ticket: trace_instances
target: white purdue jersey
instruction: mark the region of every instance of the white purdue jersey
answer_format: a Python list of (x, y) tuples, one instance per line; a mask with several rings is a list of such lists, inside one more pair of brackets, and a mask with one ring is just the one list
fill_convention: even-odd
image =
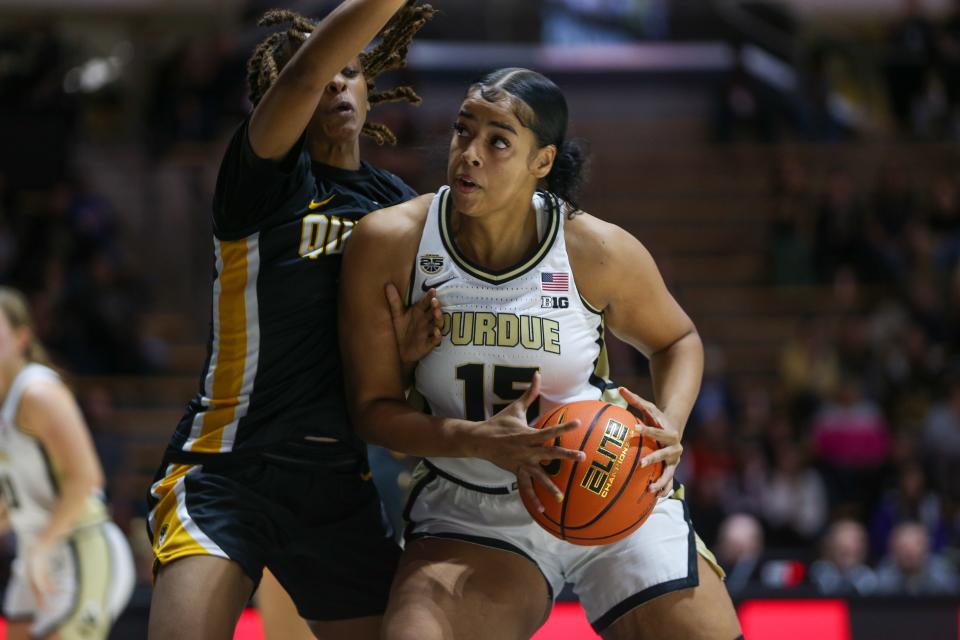
[[(600, 399), (604, 392), (615, 387), (608, 379), (602, 314), (580, 297), (569, 260), (564, 237), (564, 213), (557, 197), (543, 192), (534, 195), (540, 241), (534, 254), (520, 264), (500, 272), (485, 271), (458, 252), (451, 230), (450, 191), (445, 186), (436, 193), (428, 212), (413, 271), (410, 301), (421, 299), (427, 289), (436, 288), (443, 315), (442, 342), (416, 368), (415, 388), (427, 403), (426, 410), (435, 415), (479, 421), (490, 417), (523, 394), (536, 370), (541, 371), (541, 395), (527, 416), (532, 420), (559, 405), (578, 400)], [(430, 458), (430, 462), (443, 471), (466, 482), (485, 487), (502, 487), (514, 484), (515, 475), (484, 460), (472, 458)]]
[[(38, 380), (58, 380), (59, 376), (50, 368), (37, 364), (27, 364), (14, 379), (0, 409), (0, 491), (10, 519), (11, 526), (21, 543), (35, 535), (46, 526), (58, 498), (61, 481), (60, 471), (55, 468), (45, 448), (38, 439), (21, 429), (15, 422), (23, 392), (28, 385)], [(106, 520), (106, 510), (102, 500), (98, 495), (91, 495), (84, 511), (77, 522), (77, 528)]]

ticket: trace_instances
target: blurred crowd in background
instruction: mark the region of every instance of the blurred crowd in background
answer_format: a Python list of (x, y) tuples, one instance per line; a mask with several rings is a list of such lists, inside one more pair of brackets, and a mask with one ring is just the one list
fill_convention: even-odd
[[(712, 20), (679, 1), (672, 15), (665, 1), (556, 0), (547, 2), (498, 3), (514, 39), (553, 44), (715, 39), (728, 42), (732, 63), (702, 79), (711, 99), (700, 144), (706, 152), (721, 145), (784, 145), (781, 160), (768, 170), (771, 210), (766, 218), (767, 268), (756, 285), (825, 292), (825, 305), (797, 319), (794, 337), (781, 346), (776, 380), (766, 386), (745, 385), (725, 372), (723, 349), (708, 344), (704, 387), (687, 430), (682, 473), (695, 524), (729, 572), (728, 586), (736, 596), (755, 588), (795, 589), (828, 594), (960, 594), (960, 220), (960, 161), (918, 174), (900, 160), (895, 145), (940, 145), (960, 142), (960, 1), (945, 13), (930, 16), (918, 2), (904, 1), (901, 14), (851, 30), (847, 38), (811, 38), (807, 27), (775, 3), (756, 3), (752, 15), (784, 34), (782, 47), (707, 27)], [(251, 1), (222, 28), (170, 38), (146, 53), (122, 38), (93, 55), (48, 16), (0, 29), (0, 283), (23, 289), (31, 301), (41, 337), (63, 368), (75, 377), (164, 376), (174, 367), (165, 334), (150, 322), (184, 283), (163, 281), (138, 229), (153, 226), (175, 239), (205, 228), (210, 171), (215, 175), (221, 142), (247, 111), (244, 62), (259, 32), (246, 26), (267, 6)], [(177, 179), (202, 207), (187, 211), (151, 211), (133, 225), (119, 205), (94, 187), (98, 172), (110, 173), (88, 149), (134, 147), (148, 172), (180, 166)], [(110, 479), (118, 519), (145, 554), (141, 578), (149, 584), (149, 549), (142, 550), (141, 495), (119, 490), (128, 460), (123, 440), (108, 428), (114, 401), (107, 386), (92, 386), (80, 396)], [(854, 145), (879, 138), (894, 146), (879, 170), (865, 174), (855, 165), (811, 166), (788, 151), (797, 145)], [(401, 149), (425, 144), (417, 123), (396, 115)], [(425, 40), (465, 39), (452, 18), (428, 26)], [(395, 170), (417, 188), (429, 183), (414, 163), (394, 157)], [(194, 287), (206, 293), (210, 266), (190, 255), (196, 266)], [(537, 30), (516, 19), (517, 3), (538, 14)], [(205, 316), (207, 309), (188, 296), (181, 302), (190, 316)], [(472, 38), (494, 41), (503, 35), (487, 15), (488, 28)], [(466, 3), (434, 2), (455, 17)], [(156, 435), (161, 447), (174, 425)], [(207, 238), (198, 239), (201, 256), (208, 253)], [(202, 352), (187, 370), (200, 372)]]
[[(734, 569), (730, 584), (734, 590), (753, 580), (768, 586), (797, 586), (809, 581), (826, 594), (900, 593), (948, 594), (960, 591), (960, 577), (955, 568), (960, 548), (960, 250), (960, 205), (957, 164), (914, 183), (905, 167), (892, 157), (867, 184), (858, 184), (845, 166), (813, 168), (786, 158), (774, 169), (770, 186), (774, 206), (767, 231), (769, 278), (774, 287), (815, 287), (825, 294), (818, 313), (799, 316), (794, 336), (780, 347), (777, 380), (771, 391), (760, 387), (738, 388), (722, 375), (723, 355), (708, 350), (705, 383), (686, 435), (685, 469), (697, 531), (715, 544), (722, 561)], [(775, 560), (791, 559), (801, 564), (773, 562), (765, 575), (760, 562), (766, 549)]]

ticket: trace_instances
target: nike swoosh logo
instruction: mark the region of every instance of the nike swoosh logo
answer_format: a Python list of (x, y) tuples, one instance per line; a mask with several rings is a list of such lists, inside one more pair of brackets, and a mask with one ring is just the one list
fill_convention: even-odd
[(334, 198), (336, 194), (335, 194), (320, 202), (313, 200), (309, 203), (309, 210), (315, 210), (327, 204)]
[(424, 293), (428, 292), (431, 288), (438, 289), (445, 284), (455, 279), (457, 276), (452, 276), (448, 278), (435, 283), (429, 283), (425, 281), (421, 284), (421, 288)]

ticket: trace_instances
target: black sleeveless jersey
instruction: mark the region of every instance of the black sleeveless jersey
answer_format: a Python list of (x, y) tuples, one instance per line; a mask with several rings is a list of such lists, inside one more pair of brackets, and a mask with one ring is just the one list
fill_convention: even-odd
[(337, 334), (337, 293), (343, 248), (356, 222), (368, 212), (406, 201), (417, 194), (396, 176), (365, 163), (355, 172), (311, 162), (303, 137), (282, 163), (258, 158), (249, 145), (246, 122), (234, 134), (221, 165), (213, 207), (213, 239), (215, 258), (210, 336), (198, 394), (192, 399), (174, 434), (166, 459), (172, 462), (195, 460), (198, 454), (220, 454), (267, 449), (279, 443), (301, 441), (307, 436), (333, 437), (360, 450), (360, 442), (348, 424)]

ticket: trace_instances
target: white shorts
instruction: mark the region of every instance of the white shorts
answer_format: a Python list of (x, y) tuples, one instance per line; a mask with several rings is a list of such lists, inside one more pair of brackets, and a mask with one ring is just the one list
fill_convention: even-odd
[[(106, 638), (112, 624), (124, 609), (132, 593), (135, 581), (134, 562), (130, 548), (122, 532), (112, 521), (83, 528), (75, 532), (52, 552), (50, 567), (53, 592), (46, 595), (43, 608), (37, 606), (25, 572), (24, 559), (19, 553), (12, 566), (12, 573), (4, 598), (4, 614), (10, 622), (31, 622), (31, 637), (44, 637), (57, 631), (61, 640), (98, 640)], [(21, 549), (25, 549), (29, 542), (23, 544), (18, 540)]]
[(426, 463), (421, 463), (404, 513), (408, 523), (405, 538), (408, 542), (423, 537), (452, 538), (514, 552), (534, 562), (544, 576), (553, 598), (566, 583), (571, 583), (593, 628), (600, 633), (628, 611), (661, 595), (697, 586), (699, 582), (697, 562), (698, 550), (715, 566), (715, 561), (696, 536), (685, 501), (676, 495), (660, 499), (646, 522), (631, 535), (614, 543), (600, 546), (577, 546), (554, 537), (533, 521), (515, 490), (482, 488), (462, 482)]

